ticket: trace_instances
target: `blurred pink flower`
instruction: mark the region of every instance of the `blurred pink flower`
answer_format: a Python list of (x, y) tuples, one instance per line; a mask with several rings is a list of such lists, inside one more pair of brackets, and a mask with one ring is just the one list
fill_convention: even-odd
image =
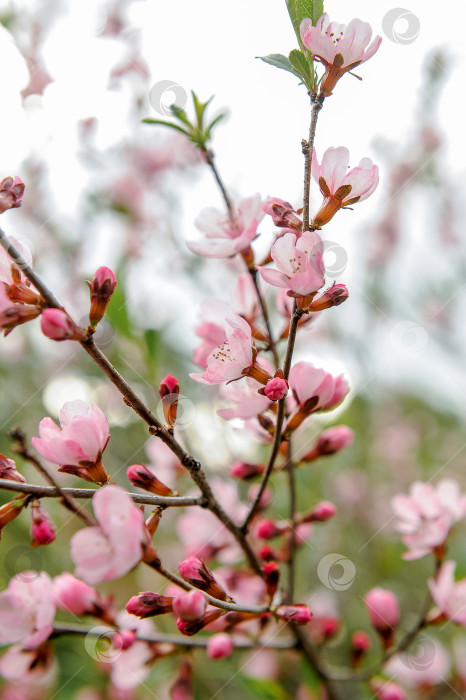
[[(43, 698), (44, 686), (51, 684), (54, 679), (57, 670), (52, 651), (49, 647), (31, 650), (26, 649), (19, 644), (10, 647), (0, 658), (0, 675), (7, 680), (13, 682), (18, 694), (17, 696), (1, 695), (2, 700), (36, 700), (36, 698)], [(27, 691), (27, 689), (39, 690), (39, 695)], [(23, 687), (23, 693), (20, 692)]]
[(99, 483), (106, 483), (109, 478), (101, 463), (102, 454), (106, 447), (109, 439), (109, 428), (107, 419), (97, 406), (89, 406), (86, 402), (79, 400), (65, 402), (60, 412), (60, 421), (61, 427), (58, 427), (50, 417), (44, 418), (39, 425), (39, 432), (40, 438), (32, 437), (32, 444), (42, 457), (60, 466), (58, 471), (73, 474), (89, 481), (95, 481)]
[(371, 681), (371, 688), (375, 693), (376, 700), (407, 700), (407, 696), (405, 690), (400, 686), (390, 681), (374, 679), (376, 680)]
[(264, 215), (260, 194), (243, 199), (238, 203), (235, 212), (235, 221), (231, 221), (229, 216), (212, 207), (204, 209), (195, 221), (196, 227), (205, 234), (207, 240), (203, 242), (191, 241), (186, 243), (193, 252), (206, 257), (219, 258), (230, 257), (248, 248), (257, 235), (257, 227)]
[(371, 158), (364, 158), (360, 161), (359, 166), (355, 167), (348, 172), (349, 162), (349, 150), (345, 147), (331, 148), (325, 151), (320, 166), (317, 160), (317, 156), (314, 149), (312, 163), (312, 174), (319, 186), (324, 198), (323, 203), (313, 219), (314, 225), (320, 227), (327, 223), (331, 220), (338, 210), (368, 198), (375, 191), (379, 180), (378, 167), (372, 163)]
[(400, 617), (400, 610), (398, 600), (396, 596), (390, 591), (377, 587), (372, 589), (365, 595), (364, 600), (371, 624), (382, 636), (391, 636), (393, 631), (398, 625)]
[(15, 176), (16, 177), (5, 177), (0, 183), (0, 214), (9, 209), (13, 208), (17, 208), (21, 206), (25, 188), (25, 185), (19, 177)]
[(94, 588), (67, 572), (64, 572), (53, 579), (53, 588), (55, 604), (59, 608), (77, 615), (83, 615), (88, 614), (95, 615), (100, 613), (102, 609), (102, 602), (99, 594)]
[(460, 625), (466, 626), (466, 578), (455, 583), (455, 576), (456, 562), (450, 560), (443, 563), (435, 579), (430, 579), (428, 583), (432, 598), (438, 609), (433, 611), (433, 615), (441, 613), (454, 622)]
[(271, 255), (279, 270), (274, 270), (267, 267), (258, 267), (259, 272), (264, 280), (274, 286), (284, 288), (292, 292), (292, 296), (303, 297), (312, 295), (324, 285), (323, 243), (319, 235), (314, 232), (307, 231), (299, 237), (292, 233), (287, 233), (278, 239), (271, 248)]
[(71, 540), (71, 557), (76, 566), (75, 575), (91, 585), (118, 578), (128, 572), (142, 559), (147, 538), (143, 515), (123, 489), (115, 485), (106, 485), (93, 495), (93, 509), (100, 526), (85, 528), (74, 534)]
[(258, 390), (261, 388), (261, 384), (252, 378), (247, 378), (245, 382), (240, 383), (233, 383), (221, 387), (221, 394), (223, 398), (237, 405), (230, 408), (222, 408), (217, 411), (218, 415), (226, 420), (230, 420), (236, 418), (246, 419), (253, 418), (267, 410), (271, 403), (270, 399), (265, 395), (258, 394)]
[(418, 640), (412, 653), (405, 652), (397, 654), (391, 658), (385, 666), (384, 671), (394, 680), (411, 689), (418, 688), (426, 689), (443, 683), (448, 677), (451, 665), (451, 661), (448, 653), (441, 643), (432, 637), (422, 636)]
[(7, 590), (0, 593), (0, 643), (7, 644), (20, 642), (25, 649), (34, 649), (41, 645), (50, 635), (53, 630), (53, 622), (56, 611), (54, 600), (52, 581), (46, 572), (23, 571), (10, 580)]
[(394, 497), (391, 502), (392, 508), (398, 519), (394, 528), (403, 535), (402, 540), (409, 550), (402, 558), (410, 560), (422, 557), (444, 544), (453, 525), (463, 519), (466, 514), (466, 495), (462, 495), (458, 483), (452, 479), (442, 479), (435, 488), (431, 483), (416, 482), (411, 486), (409, 495), (399, 494)]
[(211, 659), (221, 659), (226, 658), (231, 655), (234, 649), (234, 645), (230, 635), (225, 633), (218, 633), (210, 637), (207, 646), (207, 656)]
[(310, 19), (304, 19), (301, 24), (300, 29), (303, 44), (310, 52), (314, 60), (321, 62), (325, 67), (325, 73), (321, 84), (320, 93), (325, 96), (331, 95), (336, 83), (346, 72), (351, 71), (357, 66), (372, 57), (378, 49), (382, 40), (378, 35), (368, 47), (372, 34), (372, 30), (369, 24), (358, 19), (354, 19), (347, 25), (331, 22), (328, 15), (324, 13), (319, 19), (314, 27)]

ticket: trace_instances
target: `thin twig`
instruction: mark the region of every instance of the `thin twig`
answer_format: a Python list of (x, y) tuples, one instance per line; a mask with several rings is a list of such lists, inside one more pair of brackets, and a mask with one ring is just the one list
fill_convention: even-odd
[(310, 188), (312, 160), (317, 121), (319, 113), (322, 108), (324, 100), (324, 96), (314, 94), (311, 95), (311, 118), (309, 132), (308, 141), (302, 140), (302, 151), (305, 157), (304, 176), (303, 211), (303, 232), (309, 231), (310, 213), (309, 209), (310, 205)]
[(286, 469), (288, 481), (289, 503), (289, 517), (291, 528), (289, 536), (288, 574), (288, 579), (287, 600), (291, 603), (294, 599), (295, 567), (296, 545), (296, 534), (295, 530), (296, 512), (296, 500), (295, 465), (292, 453), (292, 442), (290, 437), (288, 444), (288, 451)]
[(275, 367), (277, 369), (279, 368), (280, 362), (276, 344), (273, 336), (267, 305), (264, 297), (260, 289), (257, 276), (257, 269), (255, 268), (248, 267), (248, 271), (250, 275), (255, 288), (258, 299), (262, 312), (268, 335), (269, 347), (273, 355)]
[(236, 217), (232, 201), (228, 193), (225, 185), (216, 167), (214, 160), (214, 151), (206, 149), (202, 149), (206, 162), (210, 167), (225, 202), (228, 212), (230, 220), (233, 222), (235, 221)]

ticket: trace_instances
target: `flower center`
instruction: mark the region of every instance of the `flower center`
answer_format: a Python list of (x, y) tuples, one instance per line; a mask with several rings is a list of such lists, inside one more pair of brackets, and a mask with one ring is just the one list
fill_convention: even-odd
[(227, 344), (223, 344), (217, 348), (217, 351), (213, 355), (214, 359), (220, 362), (231, 361), (229, 362), (234, 362), (238, 361), (231, 355), (231, 349)]
[(343, 38), (343, 31), (340, 31), (340, 33), (335, 35), (335, 33), (326, 31), (325, 33), (333, 42), (335, 46), (338, 45), (339, 41)]

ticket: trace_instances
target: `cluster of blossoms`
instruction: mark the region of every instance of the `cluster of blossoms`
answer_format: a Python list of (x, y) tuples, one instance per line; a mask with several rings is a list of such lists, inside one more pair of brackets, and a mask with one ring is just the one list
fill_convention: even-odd
[[(272, 443), (268, 460), (232, 461), (228, 476), (251, 484), (248, 505), (239, 498), (234, 480), (208, 479), (201, 465), (187, 453), (177, 434), (180, 382), (169, 374), (158, 385), (164, 424), (155, 417), (93, 343), (93, 334), (106, 312), (117, 282), (112, 270), (101, 266), (90, 281), (89, 327), (81, 329), (34, 278), (29, 253), (18, 244), (0, 252), (0, 325), (6, 336), (15, 327), (39, 316), (43, 335), (55, 341), (76, 340), (92, 355), (135, 411), (145, 420), (153, 437), (148, 450), (149, 464), (131, 464), (126, 471), (127, 482), (143, 492), (134, 494), (112, 482), (118, 471), (108, 473), (102, 462), (110, 437), (109, 421), (99, 407), (76, 400), (63, 404), (58, 425), (49, 417), (43, 418), (31, 446), (61, 475), (91, 482), (93, 515), (80, 507), (36, 458), (23, 449), (22, 456), (48, 474), (56, 496), (87, 523), (69, 541), (74, 573), (64, 572), (52, 578), (44, 572), (25, 571), (14, 576), (0, 596), (0, 643), (11, 646), (0, 659), (0, 673), (10, 682), (46, 683), (55, 672), (51, 640), (64, 631), (56, 617), (63, 611), (74, 616), (91, 616), (100, 622), (111, 645), (105, 664), (115, 697), (125, 698), (148, 677), (153, 664), (187, 646), (187, 639), (158, 634), (151, 618), (162, 616), (185, 638), (208, 632), (199, 642), (211, 660), (228, 658), (235, 650), (271, 646), (283, 626), (290, 632), (289, 648), (302, 651), (326, 687), (326, 697), (333, 700), (333, 677), (318, 653), (330, 639), (337, 641), (343, 627), (334, 603), (321, 600), (318, 593), (303, 602), (295, 602), (295, 557), (313, 535), (339, 514), (329, 500), (319, 500), (300, 512), (294, 503), (294, 470), (351, 446), (354, 432), (346, 425), (329, 426), (294, 455), (294, 438), (312, 424), (313, 416), (336, 409), (349, 394), (349, 383), (306, 360), (292, 361), (297, 331), (321, 313), (347, 300), (347, 286), (336, 282), (325, 288), (324, 242), (319, 232), (340, 210), (367, 199), (378, 186), (378, 169), (368, 157), (349, 170), (349, 151), (344, 147), (326, 149), (319, 164), (313, 143), (306, 143), (306, 177), (312, 175), (324, 199), (310, 217), (308, 197), (302, 210), (275, 196), (264, 202), (259, 195), (234, 201), (223, 191), (227, 212), (205, 209), (194, 223), (206, 240), (187, 243), (192, 252), (210, 258), (234, 258), (245, 267), (235, 286), (232, 305), (215, 300), (206, 304), (196, 332), (201, 341), (194, 353), (194, 363), (203, 370), (189, 374), (199, 384), (220, 385), (220, 395), (228, 404), (217, 411), (223, 420), (239, 419), (258, 442)], [(418, 627), (449, 621), (466, 627), (466, 580), (455, 581), (455, 561), (445, 560), (447, 541), (454, 526), (466, 517), (466, 498), (453, 480), (445, 479), (436, 486), (415, 482), (409, 495), (395, 495), (392, 504), (409, 560), (434, 553), (437, 570), (428, 583), (432, 603)], [(446, 673), (441, 650), (422, 677), (406, 663), (404, 639), (397, 640), (402, 610), (394, 592), (375, 586), (363, 596), (368, 620), (385, 656), (376, 673), (366, 674), (372, 691), (379, 700), (407, 700), (404, 687), (430, 688)], [(325, 13), (315, 24), (304, 18), (299, 35), (309, 58), (326, 68), (312, 95), (314, 132), (318, 112), (341, 78), (375, 54), (381, 41), (364, 21), (354, 20), (346, 26), (331, 22)], [(16, 488), (20, 496), (0, 507), (0, 530), (29, 508), (32, 547), (51, 545), (59, 533), (40, 498), (49, 493), (28, 483), (13, 460), (0, 454), (0, 478), (6, 488)], [(143, 563), (171, 583), (162, 591), (134, 591), (120, 611), (113, 596), (102, 595), (94, 586), (123, 577)], [(162, 537), (159, 552), (157, 532), (166, 509), (172, 506), (187, 506), (175, 523), (181, 550), (166, 557), (179, 560), (177, 574), (165, 568)], [(273, 500), (268, 483), (274, 472), (289, 472), (291, 515), (284, 520), (266, 510)], [(354, 630), (350, 642), (351, 671), (360, 671), (374, 642), (368, 631)], [(0, 213), (20, 206), (25, 186), (19, 178), (5, 178), (0, 184)], [(184, 659), (169, 693), (172, 700), (192, 700), (192, 664)], [(265, 215), (279, 230), (265, 258), (257, 264), (254, 243)], [(188, 471), (201, 493), (179, 495), (174, 482)], [(264, 289), (276, 288), (273, 321), (268, 312)], [(213, 167), (213, 154), (205, 148), (208, 134), (198, 145), (207, 163)], [(200, 130), (204, 107), (194, 95)], [(283, 568), (288, 569), (288, 584), (284, 584)]]

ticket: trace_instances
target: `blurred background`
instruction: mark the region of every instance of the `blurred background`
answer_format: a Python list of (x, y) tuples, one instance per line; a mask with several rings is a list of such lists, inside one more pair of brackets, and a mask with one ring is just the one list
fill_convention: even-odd
[[(287, 53), (297, 45), (284, 0), (167, 2), (142, 1), (2, 0), (0, 4), (3, 108), (0, 113), (1, 177), (19, 175), (27, 185), (23, 206), (2, 216), (2, 228), (33, 251), (35, 267), (78, 321), (87, 322), (88, 300), (86, 281), (101, 264), (113, 267), (119, 284), (96, 341), (154, 409), (158, 410), (157, 383), (168, 373), (179, 377), (183, 399), (182, 439), (222, 484), (234, 459), (261, 460), (265, 447), (215, 413), (223, 403), (216, 389), (201, 387), (189, 378), (201, 302), (215, 298), (231, 303), (239, 262), (199, 259), (184, 244), (198, 235), (193, 221), (203, 207), (223, 205), (210, 173), (183, 135), (140, 123), (144, 117), (167, 119), (171, 102), (189, 110), (191, 88), (204, 100), (215, 94), (209, 113), (229, 110), (213, 141), (218, 166), (228, 187), (239, 196), (277, 196), (299, 207), (302, 187), (301, 139), (308, 135), (309, 107), (305, 89), (295, 78), (256, 59), (271, 53)], [(466, 488), (464, 422), (466, 375), (464, 370), (466, 245), (462, 230), (464, 215), (464, 119), (457, 101), (466, 77), (466, 48), (460, 32), (466, 11), (459, 2), (447, 18), (433, 2), (412, 1), (401, 9), (388, 0), (327, 0), (325, 7), (331, 18), (346, 23), (355, 16), (368, 22), (384, 39), (376, 56), (360, 68), (362, 82), (347, 75), (324, 105), (315, 139), (319, 160), (326, 147), (347, 145), (353, 166), (368, 155), (380, 166), (380, 184), (374, 195), (351, 211), (342, 211), (325, 228), (327, 280), (347, 284), (351, 296), (344, 306), (326, 312), (303, 331), (294, 356), (348, 377), (352, 392), (342, 408), (314, 421), (300, 438), (304, 449), (325, 426), (344, 422), (356, 431), (355, 443), (345, 452), (299, 472), (301, 508), (322, 498), (335, 501), (339, 517), (313, 534), (300, 554), (300, 594), (344, 620), (327, 642), (331, 661), (344, 663), (348, 655), (348, 635), (364, 621), (362, 596), (373, 584), (391, 588), (400, 596), (408, 629), (423, 601), (430, 561), (401, 562), (402, 545), (392, 526), (390, 496), (407, 490), (413, 481), (454, 477)], [(97, 403), (110, 420), (112, 435), (105, 464), (113, 479), (125, 485), (125, 467), (136, 462), (150, 463), (169, 479), (175, 479), (171, 459), (146, 432), (105, 379), (74, 344), (54, 344), (41, 335), (37, 321), (15, 330), (0, 343), (0, 450), (12, 457), (11, 429), (19, 425), (31, 438), (45, 414), (56, 418), (65, 400), (78, 398)], [(290, 657), (278, 662), (265, 654), (213, 665), (197, 679), (199, 697), (217, 697), (315, 698), (315, 678)], [(107, 671), (93, 664), (81, 641), (67, 639), (57, 644), (59, 666), (51, 686), (25, 689), (21, 698), (91, 700), (106, 697), (166, 698), (176, 663), (161, 661), (139, 691), (106, 690)], [(62, 526), (56, 545), (31, 551), (27, 545), (29, 524), (26, 513), (5, 531), (0, 547), (3, 562), (2, 588), (16, 572), (30, 567), (58, 574), (61, 561), (72, 571), (66, 544), (77, 525), (73, 519)], [(356, 575), (348, 589), (336, 591), (322, 585), (315, 573), (320, 558), (335, 551), (354, 563)], [(131, 593), (155, 586), (151, 576), (140, 571), (107, 587), (122, 607)], [(443, 672), (444, 682), (426, 698), (456, 698), (459, 672), (453, 665)], [(167, 562), (175, 567), (184, 549), (171, 541), (168, 526), (160, 535)], [(466, 547), (460, 534), (451, 541), (460, 577), (466, 575)], [(259, 258), (275, 239), (271, 221), (262, 221), (257, 248)], [(274, 516), (287, 517), (284, 486), (279, 475), (275, 482)], [(282, 328), (273, 289), (266, 290), (274, 328)], [(229, 503), (248, 498), (248, 489), (234, 485)], [(451, 625), (436, 636), (449, 647), (452, 637)], [(20, 465), (29, 480), (39, 482), (29, 465)], [(51, 513), (59, 523), (58, 505), (50, 504)], [(321, 198), (316, 188), (311, 199), (316, 208)], [(178, 476), (180, 493), (191, 487)], [(98, 689), (86, 696), (84, 686)]]

